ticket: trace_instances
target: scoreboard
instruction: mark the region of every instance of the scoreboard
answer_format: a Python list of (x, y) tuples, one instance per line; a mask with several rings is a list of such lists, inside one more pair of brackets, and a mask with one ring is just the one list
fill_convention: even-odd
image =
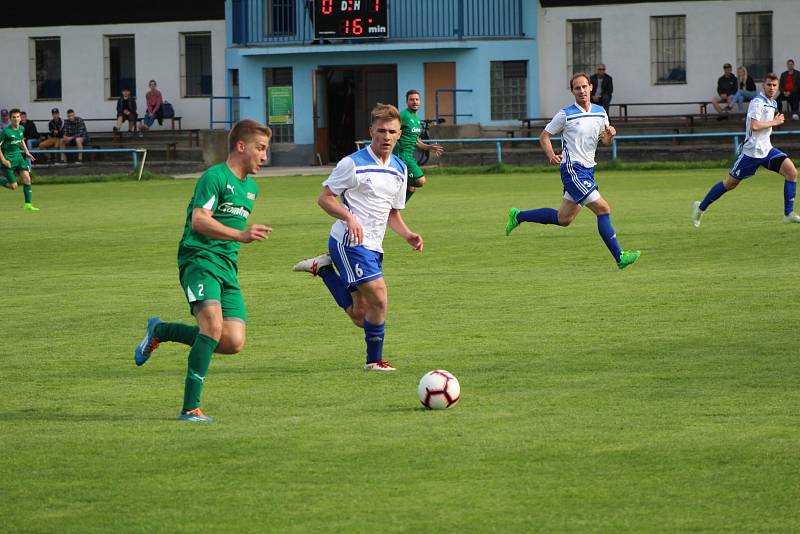
[(315, 39), (357, 39), (388, 38), (388, 21), (387, 8), (388, 0), (314, 0), (314, 27)]

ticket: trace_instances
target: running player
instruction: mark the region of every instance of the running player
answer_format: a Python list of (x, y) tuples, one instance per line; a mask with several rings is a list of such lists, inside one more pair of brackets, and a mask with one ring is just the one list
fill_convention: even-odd
[(24, 209), (30, 211), (40, 211), (32, 205), (32, 193), (30, 171), (30, 161), (36, 160), (30, 152), (24, 139), (24, 128), (21, 124), (21, 111), (15, 108), (10, 111), (10, 125), (0, 132), (0, 162), (4, 179), (2, 185), (13, 190), (17, 189), (17, 183), (16, 172), (22, 177), (24, 198)]
[(371, 112), (370, 145), (342, 159), (323, 185), (318, 203), (325, 212), (337, 219), (332, 226), (328, 243), (329, 253), (299, 262), (293, 267), (293, 271), (304, 271), (320, 276), (337, 303), (358, 327), (364, 329), (366, 345), (366, 371), (394, 371), (395, 369), (382, 355), (388, 298), (382, 271), (383, 250), (382, 245), (387, 225), (417, 251), (423, 250), (423, 238), (409, 229), (399, 211), (405, 207), (406, 167), (392, 152), (401, 132), (400, 113), (393, 105), (378, 104)]
[[(600, 194), (595, 183), (594, 173), (596, 148), (599, 140), (608, 146), (616, 134), (616, 130), (610, 124), (604, 108), (589, 101), (593, 90), (587, 74), (579, 73), (573, 75), (569, 84), (576, 103), (559, 111), (545, 128), (540, 137), (540, 142), (551, 164), (560, 166), (561, 178), (564, 188), (563, 200), (559, 210), (544, 208), (522, 211), (516, 208), (510, 209), (505, 230), (507, 236), (522, 222), (568, 226), (576, 217), (584, 205), (597, 215), (598, 231), (619, 268), (623, 269), (637, 260), (641, 253), (637, 251), (622, 251), (610, 221), (610, 207)], [(561, 133), (563, 151), (561, 155), (555, 154), (550, 137)]]
[(784, 115), (777, 112), (777, 105), (775, 98), (778, 93), (778, 78), (776, 74), (770, 73), (765, 76), (762, 93), (753, 98), (749, 105), (746, 121), (746, 136), (739, 155), (726, 177), (711, 188), (703, 200), (694, 203), (692, 218), (693, 225), (699, 228), (702, 216), (708, 206), (727, 192), (737, 187), (741, 181), (754, 175), (760, 165), (785, 177), (784, 188), (784, 213), (783, 222), (787, 224), (800, 222), (800, 216), (794, 212), (794, 205), (797, 182), (797, 171), (792, 161), (779, 149), (772, 147), (770, 138), (773, 127), (784, 123)]
[(200, 400), (204, 384), (213, 353), (236, 354), (244, 348), (246, 311), (237, 277), (239, 244), (264, 240), (273, 229), (260, 224), (246, 225), (258, 193), (258, 186), (250, 174), (255, 173), (266, 160), (272, 130), (252, 120), (243, 120), (235, 124), (229, 135), (229, 154), (226, 162), (211, 167), (200, 177), (188, 206), (184, 232), (178, 248), (179, 280), (192, 312), (199, 326), (177, 323), (167, 323), (154, 316), (148, 320), (145, 336), (135, 350), (135, 365), (143, 365), (162, 341), (175, 341), (190, 346), (183, 405), (178, 419), (195, 422), (212, 422), (200, 409)]
[(408, 185), (405, 199), (407, 202), (416, 190), (424, 185), (426, 181), (424, 174), (414, 158), (414, 149), (420, 149), (429, 152), (433, 151), (438, 157), (445, 151), (441, 145), (435, 143), (427, 144), (420, 140), (420, 135), (422, 131), (420, 119), (416, 114), (421, 105), (420, 93), (414, 89), (407, 91), (406, 96), (407, 109), (400, 113), (402, 133), (393, 151), (394, 155), (398, 156), (406, 165), (408, 172)]

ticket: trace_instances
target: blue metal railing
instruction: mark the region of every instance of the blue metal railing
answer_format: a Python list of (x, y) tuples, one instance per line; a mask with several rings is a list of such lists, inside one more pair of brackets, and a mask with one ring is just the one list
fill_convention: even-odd
[[(138, 166), (138, 154), (142, 152), (145, 159), (148, 150), (140, 148), (113, 148), (111, 149), (61, 149), (53, 150), (31, 149), (30, 152), (34, 154), (51, 154), (56, 155), (64, 153), (130, 153), (132, 157), (132, 162), (134, 171)], [(142, 168), (144, 163), (144, 158), (143, 160)]]
[[(213, 129), (215, 124), (227, 124), (229, 129), (231, 129), (234, 122), (233, 117), (233, 100), (239, 100), (250, 99), (250, 96), (210, 96), (209, 98), (210, 102), (209, 129)], [(214, 100), (223, 100), (227, 101), (228, 120), (214, 120)]]
[[(457, 97), (458, 93), (472, 93), (472, 89), (435, 89), (435, 117), (438, 123), (440, 117), (452, 117), (452, 124), (457, 124), (458, 117), (471, 117), (473, 114), (458, 114), (457, 109)], [(448, 114), (440, 113), (440, 102), (439, 97), (440, 93), (451, 93), (453, 101), (452, 102), (453, 114)]]
[[(521, 37), (525, 35), (524, 0), (392, 0), (388, 8), (389, 41), (440, 40), (457, 40), (471, 38)], [(232, 41), (234, 45), (273, 44), (308, 44), (314, 40), (313, 15), (313, 3), (305, 0), (231, 0)]]

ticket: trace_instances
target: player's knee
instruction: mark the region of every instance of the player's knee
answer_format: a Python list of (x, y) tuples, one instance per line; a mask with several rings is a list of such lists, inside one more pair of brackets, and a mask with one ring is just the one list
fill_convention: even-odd
[(784, 174), (785, 178), (789, 181), (796, 182), (798, 174), (796, 167), (792, 163), (790, 160), (786, 160), (790, 162), (786, 166), (785, 172)]

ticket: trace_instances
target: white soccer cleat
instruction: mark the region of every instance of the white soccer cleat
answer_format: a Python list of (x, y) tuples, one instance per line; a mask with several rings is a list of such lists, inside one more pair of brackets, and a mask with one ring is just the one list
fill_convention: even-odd
[(330, 255), (326, 253), (313, 258), (305, 259), (297, 263), (293, 266), (292, 271), (297, 272), (308, 272), (315, 276), (316, 276), (320, 268), (331, 265), (332, 261)]
[(789, 214), (784, 216), (783, 221), (784, 224), (796, 223), (800, 223), (800, 215), (794, 212), (792, 212)]
[(700, 208), (701, 202), (697, 201), (694, 204), (692, 214), (692, 222), (695, 227), (699, 227), (701, 222), (701, 218), (704, 212)]
[(397, 371), (388, 361), (382, 360), (377, 361), (379, 362), (367, 363), (364, 367), (365, 371), (386, 372)]

